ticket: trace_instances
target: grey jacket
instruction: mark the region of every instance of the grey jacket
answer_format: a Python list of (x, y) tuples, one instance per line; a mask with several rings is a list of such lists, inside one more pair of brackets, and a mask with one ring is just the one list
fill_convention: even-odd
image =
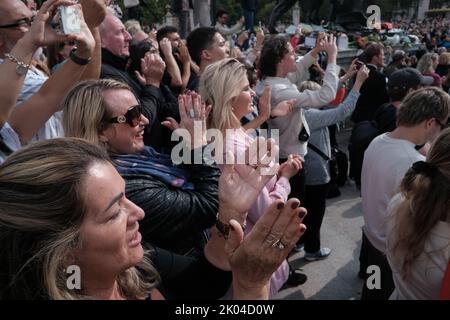
[[(356, 103), (360, 95), (358, 92), (352, 90), (348, 95), (344, 102), (338, 106), (331, 109), (324, 110), (316, 109), (306, 109), (304, 113), (310, 128), (310, 137), (308, 142), (312, 144), (328, 156), (331, 157), (331, 150), (328, 126), (343, 121), (352, 114), (353, 110), (355, 109)], [(305, 171), (307, 185), (319, 185), (328, 183), (330, 178), (328, 162), (314, 151), (310, 150), (305, 157), (304, 169)]]
[(299, 91), (294, 83), (298, 83), (297, 79), (302, 77), (306, 71), (316, 60), (308, 53), (301, 61), (297, 63), (297, 71), (286, 78), (274, 77), (267, 77), (258, 84), (256, 89), (256, 93), (261, 96), (265, 86), (268, 85), (272, 87), (272, 92), (271, 105), (275, 106), (279, 103), (286, 100), (292, 99), (296, 99), (294, 110), (287, 116), (268, 120), (271, 129), (279, 129), (280, 158), (287, 158), (291, 154), (296, 154), (304, 156), (307, 152), (307, 144), (299, 141), (298, 136), (304, 124), (308, 131), (308, 122), (304, 119), (303, 108), (324, 106), (335, 98), (338, 85), (338, 75), (339, 67), (335, 64), (328, 64), (324, 78), (321, 90), (315, 91), (307, 90), (303, 92)]

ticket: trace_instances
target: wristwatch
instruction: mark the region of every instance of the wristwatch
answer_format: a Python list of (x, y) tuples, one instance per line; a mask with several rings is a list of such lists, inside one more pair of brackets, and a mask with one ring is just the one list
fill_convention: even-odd
[[(215, 225), (218, 231), (218, 235), (223, 238), (228, 239), (230, 230), (230, 224), (226, 224), (220, 221), (218, 217), (219, 217), (219, 213), (217, 213), (216, 219), (216, 223)], [(244, 222), (241, 226), (243, 230), (244, 232), (246, 228), (246, 221), (244, 221)]]
[(82, 66), (86, 65), (90, 62), (92, 58), (91, 57), (87, 59), (82, 58), (76, 55), (76, 48), (72, 49), (69, 56), (72, 61), (77, 64)]
[(16, 73), (21, 76), (27, 75), (26, 74), (30, 67), (30, 65), (18, 60), (18, 59), (11, 54), (9, 53), (5, 53), (5, 57), (16, 64)]

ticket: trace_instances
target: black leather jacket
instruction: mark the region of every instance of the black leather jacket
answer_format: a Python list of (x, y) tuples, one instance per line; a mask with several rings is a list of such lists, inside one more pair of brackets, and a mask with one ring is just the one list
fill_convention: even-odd
[(149, 175), (136, 174), (122, 175), (126, 182), (126, 194), (127, 198), (143, 209), (146, 217), (140, 222), (140, 231), (145, 241), (165, 249), (181, 254), (185, 254), (194, 248), (203, 251), (204, 241), (203, 231), (211, 227), (215, 224), (218, 207), (218, 180), (220, 176), (220, 171), (217, 167), (204, 164), (193, 164), (191, 165), (181, 165), (190, 175), (190, 181), (194, 186), (195, 190), (185, 190), (169, 186)]

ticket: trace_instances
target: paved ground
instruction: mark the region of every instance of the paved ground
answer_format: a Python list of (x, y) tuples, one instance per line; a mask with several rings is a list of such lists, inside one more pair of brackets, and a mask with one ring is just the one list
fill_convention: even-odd
[[(305, 299), (327, 300), (334, 299), (342, 300), (359, 299), (363, 281), (357, 275), (359, 268), (359, 252), (362, 233), (361, 229), (363, 222), (360, 193), (350, 181), (345, 187), (341, 188), (342, 196), (327, 201), (327, 207), (321, 231), (321, 238), (322, 246), (330, 247), (333, 251), (328, 259), (312, 262), (308, 262), (303, 259), (304, 252), (297, 253), (288, 259), (294, 267), (301, 267), (309, 279), (306, 283), (297, 287), (285, 288), (278, 293), (276, 299), (300, 300)], [(349, 130), (343, 130), (338, 136), (338, 140), (345, 141), (349, 134)]]

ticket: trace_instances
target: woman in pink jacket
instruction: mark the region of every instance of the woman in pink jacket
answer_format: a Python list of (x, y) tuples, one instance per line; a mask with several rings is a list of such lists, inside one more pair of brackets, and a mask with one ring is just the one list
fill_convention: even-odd
[[(231, 152), (238, 163), (252, 161), (252, 154), (248, 155), (243, 154), (255, 139), (241, 125), (240, 119), (253, 111), (253, 98), (255, 94), (249, 85), (245, 66), (235, 59), (225, 59), (207, 67), (200, 81), (200, 93), (203, 99), (213, 107), (208, 120), (208, 129), (217, 129), (216, 134), (221, 134), (223, 141), (223, 159), (219, 159), (218, 164), (221, 160), (225, 160)], [(287, 201), (290, 190), (289, 179), (301, 169), (303, 159), (298, 156), (291, 155), (288, 160), (279, 167), (277, 176), (273, 177), (262, 190), (256, 201), (248, 212), (246, 233), (248, 233), (256, 222), (273, 202), (279, 199)], [(272, 276), (270, 294), (272, 298), (289, 278), (289, 266), (286, 260)], [(262, 97), (260, 105), (264, 104), (261, 108), (270, 109), (270, 88), (267, 92), (268, 99)], [(259, 125), (260, 118), (258, 117), (248, 127)], [(268, 172), (275, 169), (273, 164), (267, 164)], [(289, 109), (290, 101), (286, 101), (285, 109)]]

